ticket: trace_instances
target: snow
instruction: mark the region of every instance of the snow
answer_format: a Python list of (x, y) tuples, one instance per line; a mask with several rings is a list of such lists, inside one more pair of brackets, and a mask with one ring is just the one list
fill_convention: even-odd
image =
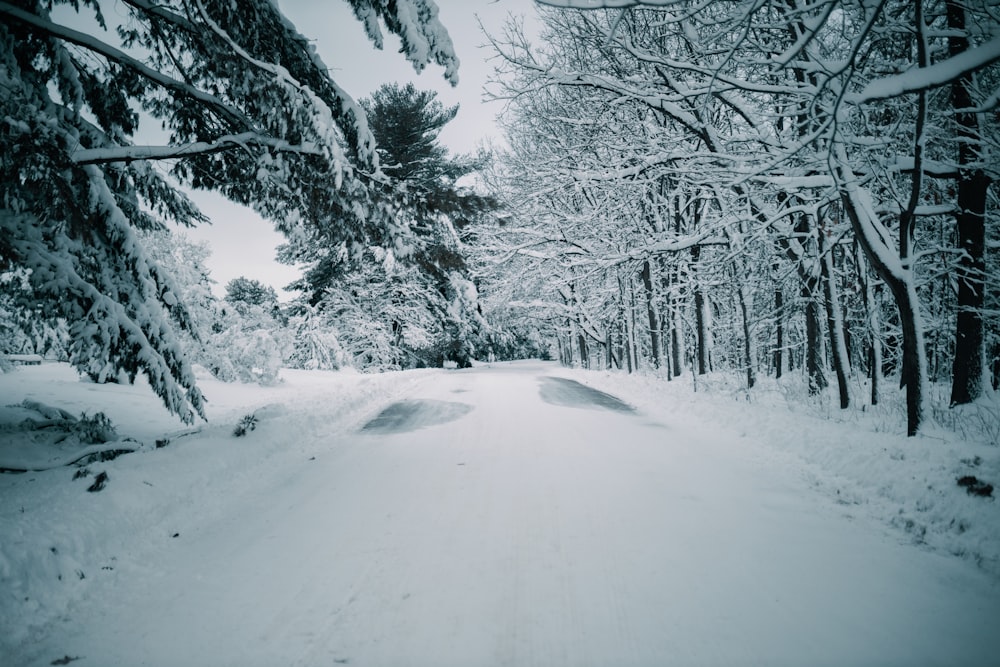
[(287, 141), (268, 137), (258, 132), (245, 132), (234, 135), (223, 135), (210, 142), (193, 142), (181, 145), (161, 146), (148, 145), (144, 146), (129, 145), (84, 149), (76, 149), (71, 156), (74, 162), (81, 165), (108, 162), (153, 159), (157, 160), (188, 157), (204, 153), (216, 152), (222, 148), (233, 145), (245, 148), (253, 143), (284, 151), (315, 155), (323, 154), (314, 144), (307, 142), (299, 146), (294, 146)]
[[(148, 387), (84, 383), (63, 363), (24, 367), (0, 377), (0, 393), (11, 406), (34, 400), (75, 415), (102, 410), (141, 451), (86, 466), (91, 475), (74, 481), (75, 467), (0, 476), (0, 655), (11, 665), (48, 665), (70, 657), (84, 665), (355, 665), (988, 664), (1000, 653), (1000, 519), (995, 498), (972, 497), (954, 482), (963, 473), (996, 483), (1000, 476), (1000, 449), (945, 429), (905, 439), (900, 414), (859, 409), (841, 413), (793, 396), (802, 386), (763, 379), (750, 399), (724, 376), (699, 377), (697, 394), (688, 381), (562, 368), (550, 363), (522, 362), (463, 370), (427, 370), (380, 374), (285, 370), (276, 386), (225, 384), (200, 376), (210, 423), (193, 430), (167, 414)], [(240, 439), (232, 435), (235, 424), (252, 413), (257, 426)], [(14, 426), (0, 432), (0, 459), (9, 454)], [(104, 491), (86, 492), (100, 471), (109, 475)]]
[(850, 103), (859, 105), (887, 99), (945, 85), (969, 73), (985, 67), (1000, 60), (1000, 38), (995, 38), (985, 43), (927, 67), (914, 67), (904, 72), (870, 81), (860, 93), (846, 95), (845, 99)]

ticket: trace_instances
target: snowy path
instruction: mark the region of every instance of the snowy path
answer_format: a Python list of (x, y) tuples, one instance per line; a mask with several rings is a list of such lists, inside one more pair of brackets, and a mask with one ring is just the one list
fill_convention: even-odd
[(821, 497), (789, 469), (763, 467), (762, 458), (731, 443), (711, 442), (600, 397), (597, 405), (573, 406), (582, 397), (570, 381), (541, 378), (550, 366), (518, 366), (433, 375), (405, 402), (342, 442), (319, 443), (315, 460), (287, 467), (221, 516), (187, 527), (160, 550), (140, 555), (142, 564), (123, 568), (80, 603), (31, 650), (35, 664), (44, 665), (61, 656), (80, 657), (72, 665), (349, 665), (363, 667), (403, 665), (732, 665), (995, 664), (1000, 658), (1000, 599), (995, 583), (963, 561), (916, 548)]

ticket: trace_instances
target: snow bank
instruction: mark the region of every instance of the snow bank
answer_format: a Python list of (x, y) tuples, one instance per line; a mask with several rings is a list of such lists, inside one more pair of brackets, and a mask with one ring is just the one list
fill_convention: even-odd
[[(121, 439), (132, 438), (130, 443), (112, 442), (107, 448), (137, 447), (139, 452), (107, 461), (19, 474), (0, 474), (0, 651), (29, 639), (34, 632), (68, 611), (94, 580), (118, 576), (120, 570), (142, 568), (143, 554), (160, 549), (183, 532), (187, 521), (217, 516), (258, 486), (283, 479), (282, 470), (323, 453), (316, 448), (336, 449), (339, 434), (354, 427), (432, 371), (413, 371), (375, 375), (340, 372), (282, 370), (283, 383), (270, 387), (247, 384), (225, 384), (204, 376), (198, 381), (209, 401), (209, 422), (191, 429), (166, 412), (158, 398), (139, 380), (135, 385), (95, 384), (81, 379), (68, 364), (43, 364), (0, 375), (0, 460), (11, 466), (53, 461), (87, 446), (67, 431), (26, 429), (19, 425), (32, 414), (21, 402), (33, 401), (65, 411), (49, 415), (67, 417), (104, 412), (113, 422)], [(257, 428), (242, 438), (233, 437), (234, 426), (247, 414), (256, 415)], [(88, 491), (102, 472), (108, 477), (103, 491)]]
[(799, 378), (791, 377), (779, 383), (765, 377), (750, 394), (740, 389), (741, 381), (737, 377), (719, 374), (697, 378), (697, 392), (689, 375), (669, 381), (655, 375), (562, 369), (560, 374), (618, 396), (648, 413), (725, 440), (737, 433), (746, 443), (746, 455), (763, 458), (769, 465), (789, 467), (806, 476), (811, 485), (842, 506), (849, 515), (864, 513), (882, 522), (902, 539), (970, 560), (992, 576), (1000, 579), (1000, 488), (991, 497), (974, 496), (956, 482), (967, 475), (1000, 487), (1000, 447), (996, 439), (1000, 426), (1000, 397), (957, 410), (939, 410), (939, 422), (950, 421), (947, 427), (939, 425), (912, 439), (905, 436), (905, 407), (889, 398), (888, 405), (855, 407), (845, 411), (836, 410), (833, 393), (810, 399)]

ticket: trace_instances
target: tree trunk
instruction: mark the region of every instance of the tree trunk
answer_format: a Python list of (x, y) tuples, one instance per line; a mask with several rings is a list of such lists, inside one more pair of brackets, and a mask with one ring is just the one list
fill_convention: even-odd
[(703, 375), (707, 373), (710, 367), (709, 348), (709, 334), (706, 313), (706, 301), (702, 286), (698, 278), (698, 262), (700, 261), (701, 249), (700, 245), (695, 245), (690, 249), (692, 278), (694, 293), (698, 374)]
[(894, 293), (900, 313), (903, 332), (903, 347), (901, 385), (907, 388), (907, 432), (910, 437), (916, 435), (924, 419), (924, 399), (927, 380), (922, 319), (919, 312), (919, 304), (915, 285), (911, 281), (903, 285), (889, 284)]
[(878, 306), (875, 296), (875, 290), (867, 270), (868, 265), (861, 252), (860, 245), (856, 243), (856, 261), (859, 277), (862, 283), (865, 305), (868, 316), (868, 326), (871, 345), (870, 350), (870, 363), (871, 401), (872, 406), (879, 405), (883, 362), (881, 332), (881, 324)]
[[(840, 179), (841, 198), (860, 245), (872, 266), (892, 292), (899, 315), (903, 333), (903, 349), (900, 387), (906, 387), (907, 417), (907, 433), (911, 436), (916, 435), (924, 419), (927, 378), (924, 348), (923, 326), (913, 273), (890, 265), (880, 256), (890, 250), (885, 243), (885, 236), (868, 199), (867, 193), (862, 193), (853, 176), (841, 167), (838, 175)], [(846, 153), (840, 145), (837, 149), (839, 162), (846, 165)]]
[[(672, 358), (672, 369), (673, 377), (680, 377), (684, 370), (684, 339), (683, 320), (680, 309), (680, 300), (676, 294), (671, 293), (669, 306), (671, 317), (672, 326), (670, 332), (670, 351)], [(678, 265), (677, 270), (677, 282), (680, 283), (680, 268)]]
[(641, 273), (646, 299), (646, 309), (650, 332), (651, 354), (654, 368), (659, 369), (662, 364), (661, 358), (662, 350), (659, 317), (656, 306), (653, 286), (651, 264), (647, 259), (643, 264)]
[(805, 315), (806, 327), (805, 365), (808, 381), (808, 395), (817, 395), (829, 385), (823, 370), (821, 340), (821, 321), (820, 310), (816, 295), (818, 284), (817, 278), (805, 278), (801, 294), (806, 301)]
[(582, 330), (578, 332), (578, 341), (580, 357), (580, 364), (582, 368), (590, 369), (590, 361), (589, 350), (587, 344), (586, 337)]
[(679, 377), (683, 372), (683, 352), (684, 346), (682, 324), (679, 317), (675, 316), (674, 325), (671, 332), (671, 348), (673, 377)]
[(705, 375), (708, 371), (709, 365), (707, 324), (705, 314), (705, 300), (701, 288), (697, 286), (694, 297), (696, 322), (696, 335), (697, 349), (698, 375)]
[(773, 355), (773, 361), (775, 372), (775, 378), (780, 379), (782, 375), (784, 343), (783, 306), (783, 293), (779, 286), (774, 292), (776, 327), (776, 332), (775, 349)]
[(833, 247), (827, 248), (825, 240), (825, 232), (822, 227), (818, 230), (819, 248), (821, 259), (821, 278), (823, 282), (827, 315), (828, 334), (830, 338), (834, 368), (837, 379), (840, 404), (840, 409), (847, 409), (850, 405), (850, 399), (847, 375), (849, 364), (844, 336), (843, 320), (833, 263)]
[[(970, 403), (982, 395), (985, 370), (985, 349), (983, 311), (985, 299), (985, 213), (989, 183), (989, 179), (983, 169), (974, 165), (980, 158), (976, 147), (981, 145), (979, 118), (976, 113), (958, 110), (971, 108), (974, 104), (970, 90), (973, 84), (973, 75), (967, 74), (953, 81), (951, 88), (951, 101), (957, 127), (959, 175), (957, 189), (957, 213), (956, 217), (959, 254), (957, 303), (958, 307), (955, 335), (955, 353), (953, 361), (951, 405)], [(964, 5), (956, 0), (945, 0), (949, 33), (948, 42), (949, 56), (954, 57), (968, 50)]]
[(631, 367), (638, 372), (640, 365), (640, 350), (637, 330), (636, 313), (636, 301), (634, 285), (630, 277), (628, 281), (629, 291), (629, 342), (632, 353)]
[(623, 341), (623, 355), (626, 361), (626, 369), (629, 374), (634, 373), (633, 354), (631, 342), (631, 336), (629, 328), (628, 319), (623, 311), (622, 331)]
[(807, 376), (808, 392), (810, 396), (817, 395), (829, 385), (823, 370), (823, 362), (820, 314), (818, 305), (821, 270), (817, 265), (820, 261), (815, 243), (808, 241), (813, 238), (809, 215), (799, 214), (795, 222), (794, 229), (795, 236), (803, 241), (799, 244), (788, 238), (779, 238), (779, 243), (786, 254), (795, 264), (800, 285), (800, 295), (805, 305), (805, 323), (806, 337), (804, 353), (804, 365)]
[(660, 317), (660, 323), (661, 343), (663, 346), (662, 355), (664, 375), (668, 381), (673, 380), (673, 375), (672, 362), (668, 347), (668, 342), (670, 333), (670, 323), (668, 315), (665, 311)]
[(744, 340), (744, 363), (746, 367), (746, 373), (747, 389), (753, 389), (756, 380), (755, 376), (754, 351), (753, 339), (749, 320), (748, 301), (753, 297), (748, 294), (746, 286), (741, 283), (737, 291), (738, 292), (739, 306), (741, 311)]
[(819, 306), (811, 288), (803, 286), (802, 291), (802, 296), (806, 301), (806, 374), (809, 380), (809, 396), (815, 396), (825, 389), (829, 384), (823, 371), (823, 364), (822, 345), (820, 338), (822, 327), (819, 311)]

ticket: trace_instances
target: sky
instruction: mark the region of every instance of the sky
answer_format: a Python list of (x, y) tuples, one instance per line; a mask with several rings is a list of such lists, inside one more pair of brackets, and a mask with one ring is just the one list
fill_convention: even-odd
[[(454, 153), (472, 153), (486, 141), (500, 137), (494, 118), (502, 110), (502, 103), (484, 101), (483, 89), (492, 73), (491, 52), (478, 21), (493, 34), (500, 34), (509, 16), (525, 16), (529, 22), (536, 12), (533, 0), (437, 0), (440, 20), (448, 30), (460, 61), (459, 84), (453, 88), (444, 78), (442, 68), (432, 64), (418, 75), (399, 51), (399, 39), (386, 33), (384, 49), (378, 52), (365, 35), (362, 25), (353, 15), (347, 2), (316, 2), (312, 0), (279, 0), (279, 6), (306, 37), (314, 40), (318, 53), (329, 68), (335, 81), (355, 99), (368, 96), (382, 84), (390, 82), (413, 82), (418, 89), (437, 91), (439, 100), (446, 106), (460, 105), (459, 114), (441, 133), (441, 141)], [(216, 283), (215, 292), (224, 296), (226, 282), (241, 276), (256, 279), (275, 288), (283, 302), (295, 296), (282, 288), (300, 276), (298, 268), (274, 262), (275, 249), (284, 239), (272, 226), (249, 209), (229, 202), (214, 192), (194, 192), (190, 195), (212, 221), (211, 225), (183, 231), (190, 239), (207, 241), (213, 252), (207, 263)]]

